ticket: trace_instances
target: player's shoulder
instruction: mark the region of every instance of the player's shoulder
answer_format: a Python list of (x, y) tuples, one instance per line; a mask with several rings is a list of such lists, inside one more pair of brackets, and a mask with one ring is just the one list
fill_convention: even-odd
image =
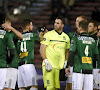
[(44, 34), (46, 36), (54, 34), (55, 30), (50, 30), (52, 31), (48, 31), (48, 32)]
[(64, 31), (63, 34), (63, 35), (67, 37), (68, 38), (69, 38), (68, 33), (67, 35)]

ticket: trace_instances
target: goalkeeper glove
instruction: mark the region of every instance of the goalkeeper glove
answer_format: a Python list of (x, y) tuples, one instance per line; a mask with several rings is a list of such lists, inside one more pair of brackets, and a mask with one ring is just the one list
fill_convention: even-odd
[(45, 64), (45, 67), (46, 71), (51, 71), (52, 70), (52, 66), (49, 62), (48, 59), (46, 59), (44, 60)]
[(41, 27), (40, 33), (41, 32), (45, 33), (43, 32), (47, 29), (45, 27)]
[(66, 68), (67, 64), (67, 59), (64, 64), (64, 68)]

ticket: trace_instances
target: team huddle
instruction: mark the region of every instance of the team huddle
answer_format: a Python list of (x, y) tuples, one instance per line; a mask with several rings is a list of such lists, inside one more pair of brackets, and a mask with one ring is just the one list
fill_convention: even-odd
[(46, 88), (46, 90), (57, 90), (61, 88), (60, 85), (60, 79), (64, 77), (60, 77), (61, 70), (63, 69), (65, 70), (64, 75), (67, 75), (66, 86), (66, 90), (91, 90), (96, 89), (94, 90), (100, 89), (99, 85), (100, 83), (100, 72), (99, 67), (100, 69), (99, 47), (100, 43), (99, 39), (100, 33), (99, 31), (100, 27), (95, 21), (90, 21), (89, 24), (87, 20), (84, 16), (80, 16), (76, 18), (76, 22), (75, 23), (77, 28), (76, 32), (71, 32), (67, 34), (63, 32), (64, 22), (63, 18), (58, 16), (55, 20), (54, 25), (54, 29), (45, 33), (45, 31), (40, 32), (39, 35), (33, 32), (33, 25), (31, 20), (27, 19), (23, 20), (21, 27), (22, 27), (22, 32), (20, 32), (14, 28), (12, 27), (11, 22), (9, 18), (5, 18), (5, 19), (0, 28), (0, 50), (1, 48), (0, 57), (0, 72), (2, 72), (0, 75), (0, 89), (9, 90), (15, 89), (16, 84), (17, 82), (19, 90), (38, 90), (37, 75), (36, 70), (34, 64), (34, 46), (35, 40), (40, 42), (41, 43), (40, 48), (40, 53), (43, 60), (42, 67), (43, 74), (44, 88)]

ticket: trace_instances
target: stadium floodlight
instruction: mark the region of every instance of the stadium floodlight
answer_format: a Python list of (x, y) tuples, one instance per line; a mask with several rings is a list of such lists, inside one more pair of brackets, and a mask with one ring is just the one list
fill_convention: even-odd
[(14, 15), (19, 14), (21, 14), (21, 10), (18, 8), (14, 8), (13, 13)]

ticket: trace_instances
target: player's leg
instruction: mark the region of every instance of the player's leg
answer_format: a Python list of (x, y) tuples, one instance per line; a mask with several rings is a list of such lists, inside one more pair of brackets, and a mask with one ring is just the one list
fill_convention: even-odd
[(54, 80), (54, 69), (52, 67), (52, 71), (49, 72), (45, 70), (45, 66), (42, 66), (43, 76), (44, 86), (46, 89), (47, 90), (55, 90), (54, 83), (55, 85)]
[(4, 87), (6, 79), (7, 69), (8, 68), (4, 68), (0, 69), (1, 74), (0, 72), (0, 90), (2, 90)]
[(4, 90), (10, 90), (15, 89), (15, 87), (17, 79), (17, 69), (15, 68), (7, 68), (7, 73), (6, 80), (4, 88)]
[(66, 82), (66, 89), (64, 90), (72, 90), (72, 79), (73, 67), (70, 67), (70, 76), (69, 74)]
[(23, 69), (24, 65), (20, 66), (18, 68), (18, 86), (19, 90), (25, 90), (26, 89), (25, 82), (26, 81), (25, 78), (26, 80), (25, 76), (24, 67)]
[(21, 88), (18, 89), (20, 90), (26, 90), (26, 88), (25, 87), (21, 87)]
[(59, 76), (60, 72), (60, 70), (58, 69), (54, 69), (54, 85), (55, 89), (58, 89), (56, 90), (60, 89), (60, 76), (59, 78), (60, 74)]
[(98, 90), (99, 88), (99, 72), (98, 74), (99, 70), (100, 69), (93, 69), (93, 88), (94, 90)]
[(82, 90), (83, 82), (84, 74), (78, 73), (73, 72), (72, 77), (72, 90)]
[(83, 86), (84, 90), (93, 90), (93, 74), (85, 74), (84, 83), (84, 88)]
[(26, 86), (31, 88), (29, 89), (31, 90), (38, 90), (37, 87), (38, 89), (37, 78), (37, 73), (34, 65), (32, 64), (26, 64), (24, 70), (25, 68), (25, 72), (26, 82)]

